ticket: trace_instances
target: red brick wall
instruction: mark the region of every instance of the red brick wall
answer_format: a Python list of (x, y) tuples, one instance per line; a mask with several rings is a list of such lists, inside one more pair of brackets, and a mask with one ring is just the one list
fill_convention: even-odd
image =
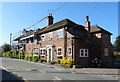
[[(53, 60), (57, 60), (56, 61), (58, 60), (57, 55), (57, 48), (60, 47), (62, 48), (62, 55), (64, 58), (64, 32), (62, 32), (63, 34), (62, 38), (57, 38), (57, 29), (56, 31), (52, 31), (53, 35), (53, 37), (50, 41), (48, 38), (48, 33), (45, 33), (45, 41), (38, 41), (39, 44), (35, 43), (34, 42), (29, 44), (28, 42), (26, 45), (26, 55), (29, 55), (29, 47), (30, 49), (30, 55), (33, 55), (33, 52), (34, 48), (38, 48), (39, 50), (39, 54), (40, 52), (40, 48), (46, 48), (47, 45), (53, 45), (53, 51), (52, 49), (53, 56)], [(60, 29), (63, 31), (64, 31), (64, 29)], [(47, 55), (46, 54), (46, 56), (47, 56)]]
[[(112, 64), (112, 57), (113, 51), (113, 47), (110, 41), (110, 35), (109, 35), (106, 33), (102, 33), (102, 37), (101, 40), (103, 44), (102, 45), (102, 61), (104, 62), (103, 65), (106, 66), (111, 66)], [(105, 53), (104, 52), (104, 48), (108, 48), (108, 54), (110, 55), (106, 56), (104, 55)], [(107, 36), (107, 37), (106, 38), (106, 36)]]

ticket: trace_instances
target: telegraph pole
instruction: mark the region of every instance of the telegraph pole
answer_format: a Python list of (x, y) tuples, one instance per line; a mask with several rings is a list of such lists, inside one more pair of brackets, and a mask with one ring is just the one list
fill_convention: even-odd
[(12, 37), (12, 33), (10, 33), (10, 46), (11, 48), (11, 44), (12, 40), (11, 41)]

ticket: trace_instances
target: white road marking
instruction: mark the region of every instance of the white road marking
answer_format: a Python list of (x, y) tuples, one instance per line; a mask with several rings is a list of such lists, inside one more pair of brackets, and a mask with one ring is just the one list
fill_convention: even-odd
[(52, 80), (63, 80), (59, 78), (60, 77), (54, 76), (56, 77)]

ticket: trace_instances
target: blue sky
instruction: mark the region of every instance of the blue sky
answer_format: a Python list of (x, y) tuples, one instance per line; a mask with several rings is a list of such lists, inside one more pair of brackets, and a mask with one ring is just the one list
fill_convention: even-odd
[[(54, 13), (53, 12), (54, 22), (55, 22), (59, 21), (63, 19), (67, 18), (79, 24), (84, 25), (85, 19), (85, 18), (88, 14), (90, 18), (91, 25), (95, 25), (96, 24), (105, 29), (109, 31), (113, 34), (111, 38), (111, 42), (114, 43), (116, 36), (117, 38), (118, 32), (118, 3), (116, 2), (67, 2), (65, 5)], [(4, 44), (5, 43), (9, 43), (9, 36), (11, 32), (13, 35), (13, 37), (21, 33), (17, 33), (25, 28), (26, 28), (35, 23), (43, 18), (48, 15), (48, 12), (52, 12), (53, 11), (57, 8), (61, 6), (61, 5), (65, 3), (66, 2), (2, 2), (2, 29), (1, 27), (2, 33), (1, 31), (2, 36), (2, 40), (0, 41), (0, 45)], [(30, 29), (35, 29), (35, 27), (39, 27), (40, 28), (46, 26), (46, 20), (43, 21), (34, 27)], [(51, 11), (48, 11), (49, 10)]]

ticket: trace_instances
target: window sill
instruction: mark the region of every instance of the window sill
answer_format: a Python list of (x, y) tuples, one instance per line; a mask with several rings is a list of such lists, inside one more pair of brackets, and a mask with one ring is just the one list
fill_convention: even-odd
[(39, 56), (37, 55), (32, 55), (35, 56)]
[(57, 57), (63, 56), (61, 55), (57, 55)]
[(53, 39), (48, 39), (49, 41)]
[(62, 39), (62, 37), (58, 38), (56, 39)]
[(39, 55), (42, 56), (46, 56), (44, 55)]
[(87, 58), (89, 56), (79, 56), (82, 58)]
[(68, 56), (72, 56), (72, 54), (68, 54)]

